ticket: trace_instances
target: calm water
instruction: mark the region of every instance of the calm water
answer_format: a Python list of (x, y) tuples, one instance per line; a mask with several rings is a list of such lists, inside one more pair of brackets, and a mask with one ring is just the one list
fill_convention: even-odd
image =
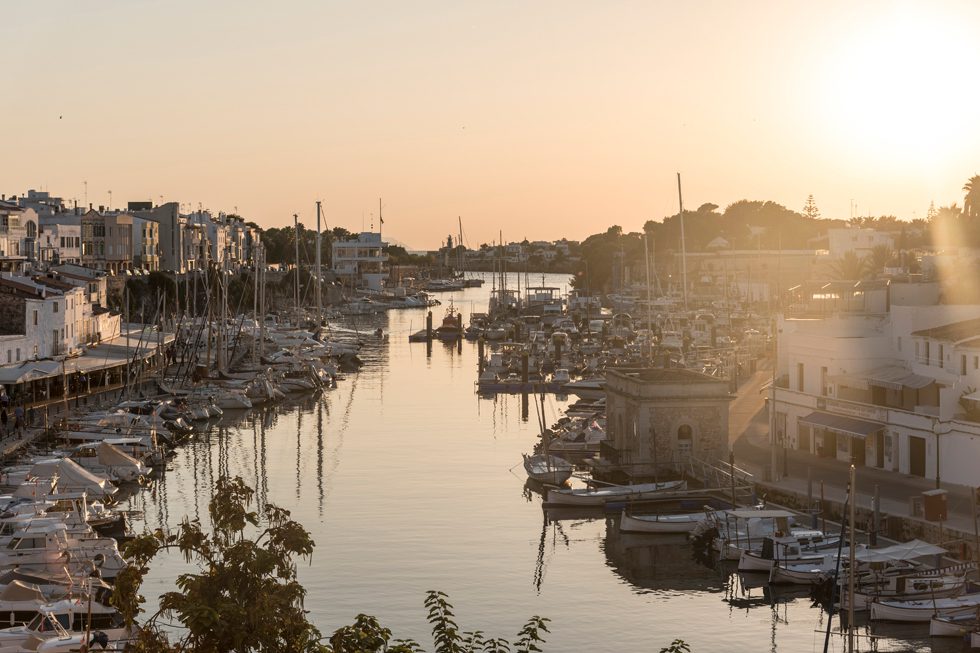
[[(370, 318), (350, 318), (341, 325), (369, 334), (380, 326), (391, 335), (387, 343), (365, 334), (364, 367), (327, 393), (261, 411), (230, 417), (181, 449), (160, 483), (132, 499), (130, 507), (145, 512), (134, 528), (175, 526), (186, 515), (204, 517), (213, 481), (221, 473), (240, 475), (259, 490), (259, 499), (285, 507), (312, 532), (318, 545), (311, 564), (299, 566), (312, 619), (326, 633), (351, 622), (359, 611), (375, 615), (398, 636), (430, 642), (422, 602), (426, 589), (448, 592), (462, 628), (512, 638), (530, 614), (552, 618), (548, 651), (655, 651), (680, 636), (697, 651), (822, 651), (825, 616), (806, 597), (778, 596), (743, 587), (737, 576), (696, 564), (683, 538), (620, 535), (613, 520), (578, 518), (545, 525), (539, 496), (526, 492), (520, 454), (532, 448), (538, 432), (534, 402), (526, 409), (520, 396), (478, 397), (475, 393), (476, 343), (464, 342), (461, 350), (435, 342), (428, 356), (425, 343), (408, 343), (407, 334), (424, 326), (424, 311), (408, 310)], [(876, 650), (959, 651), (959, 642), (930, 642), (924, 627), (886, 629)], [(437, 325), (451, 298), (467, 319), (471, 311), (485, 312), (490, 283), (483, 287), (440, 296), (445, 306), (433, 309)], [(160, 561), (145, 588), (151, 606), (157, 594), (170, 588), (181, 567), (176, 561)], [(567, 401), (549, 396), (545, 410), (550, 424)], [(565, 286), (565, 275), (548, 275), (547, 285)], [(845, 643), (835, 634), (830, 650), (843, 651)], [(860, 650), (873, 650), (864, 639)]]

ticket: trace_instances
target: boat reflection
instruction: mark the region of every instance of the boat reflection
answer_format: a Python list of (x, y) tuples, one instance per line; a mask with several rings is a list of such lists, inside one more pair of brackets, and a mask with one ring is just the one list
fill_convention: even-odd
[(694, 560), (685, 534), (636, 534), (622, 533), (619, 529), (619, 515), (606, 518), (606, 534), (603, 542), (607, 565), (619, 576), (639, 590), (677, 592), (695, 591), (713, 593), (726, 591), (726, 574), (700, 564)]

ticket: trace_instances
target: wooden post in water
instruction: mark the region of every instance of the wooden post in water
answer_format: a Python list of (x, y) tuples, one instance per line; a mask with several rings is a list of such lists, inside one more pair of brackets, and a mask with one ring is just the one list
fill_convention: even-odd
[(428, 311), (426, 318), (426, 337), (427, 341), (431, 342), (433, 329), (432, 328), (432, 322), (433, 318), (432, 315), (432, 311)]
[(485, 350), (485, 344), (484, 337), (481, 335), (478, 339), (477, 343), (478, 345), (478, 371), (481, 375), (485, 368), (485, 362), (484, 358)]
[(856, 548), (855, 525), (855, 505), (857, 500), (856, 483), (856, 466), (852, 463), (850, 467), (849, 484), (849, 512), (848, 521), (849, 559), (848, 582), (848, 653), (854, 653), (854, 614), (856, 566), (855, 561)]
[(880, 489), (878, 484), (875, 484), (874, 488), (873, 503), (873, 512), (871, 533), (869, 535), (869, 546), (876, 546), (878, 534), (880, 527)]
[(731, 505), (732, 509), (737, 509), (736, 496), (735, 466), (734, 463), (734, 452), (733, 448), (730, 448), (729, 456), (730, 474), (731, 496)]
[(824, 482), (821, 478), (820, 485), (820, 504), (821, 526), (821, 530), (826, 534), (826, 515), (824, 487)]
[(522, 384), (526, 385), (529, 381), (529, 362), (528, 355), (526, 352), (521, 354), (521, 376)]

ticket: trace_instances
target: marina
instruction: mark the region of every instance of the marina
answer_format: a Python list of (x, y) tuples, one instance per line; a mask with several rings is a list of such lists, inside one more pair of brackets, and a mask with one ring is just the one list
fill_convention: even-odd
[[(698, 651), (725, 645), (751, 651), (760, 639), (769, 642), (768, 650), (810, 650), (827, 614), (811, 603), (809, 590), (769, 584), (767, 574), (739, 574), (734, 563), (700, 563), (686, 535), (626, 533), (620, 528), (622, 505), (606, 510), (543, 506), (546, 487), (526, 481), (521, 457), (540, 440), (541, 426), (535, 415), (539, 395), (474, 393), (470, 380), (477, 366), (477, 342), (434, 342), (430, 351), (407, 340), (420, 314), (393, 310), (381, 315), (343, 317), (332, 322), (336, 333), (359, 333), (361, 367), (330, 388), (242, 411), (226, 412), (177, 448), (163, 475), (119, 504), (135, 530), (173, 527), (180, 518), (204, 514), (210, 490), (220, 474), (240, 475), (258, 489), (257, 500), (283, 506), (311, 530), (318, 547), (311, 562), (298, 568), (313, 621), (326, 631), (351, 621), (355, 610), (381, 615), (397, 632), (422, 639), (427, 633), (420, 616), (422, 593), (434, 586), (448, 593), (477, 627), (505, 632), (515, 629), (515, 614), (539, 614), (553, 618), (549, 647), (600, 648), (613, 627), (626, 651), (669, 640), (679, 632)], [(858, 632), (881, 650), (962, 651), (960, 640), (930, 637), (927, 623), (915, 626), (863, 621)], [(170, 579), (184, 567), (180, 559), (160, 559), (144, 586), (148, 599), (170, 588)], [(543, 405), (549, 423), (574, 405), (588, 405), (593, 416), (602, 404), (584, 404), (567, 395), (547, 394)], [(454, 305), (478, 309), (487, 297), (487, 287), (452, 292)], [(670, 510), (706, 502), (693, 491)], [(706, 616), (696, 632), (688, 624), (691, 608)], [(388, 428), (389, 410), (399, 416), (399, 429)], [(835, 628), (832, 640), (840, 645), (842, 637)], [(438, 397), (436, 412), (426, 402)], [(373, 336), (379, 328), (389, 339)]]

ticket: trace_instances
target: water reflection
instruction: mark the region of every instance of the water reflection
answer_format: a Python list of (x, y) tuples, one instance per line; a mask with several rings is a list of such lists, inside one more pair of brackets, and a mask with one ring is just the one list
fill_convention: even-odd
[(694, 560), (685, 534), (659, 534), (655, 535), (622, 533), (619, 529), (619, 515), (606, 517), (606, 531), (603, 546), (607, 564), (615, 574), (632, 585), (636, 591), (683, 592), (690, 590), (714, 593), (725, 592), (726, 578), (720, 572), (702, 565)]
[[(333, 390), (245, 413), (229, 414), (181, 447), (157, 483), (128, 500), (135, 530), (172, 527), (187, 515), (207, 521), (206, 508), (218, 473), (240, 475), (256, 488), (256, 504), (277, 503), (310, 529), (318, 547), (313, 565), (300, 567), (311, 618), (325, 633), (350, 622), (359, 611), (377, 615), (400, 636), (427, 638), (420, 598), (427, 588), (447, 590), (470, 627), (507, 635), (526, 615), (539, 614), (553, 618), (547, 651), (654, 650), (676, 636), (689, 640), (695, 651), (821, 650), (826, 613), (812, 607), (804, 589), (771, 590), (734, 574), (729, 566), (712, 569), (696, 564), (684, 538), (619, 534), (617, 515), (541, 509), (541, 488), (525, 481), (520, 459), (538, 440), (540, 426), (530, 418), (532, 395), (480, 395), (473, 390), (477, 372), (476, 344), (466, 341), (431, 347), (407, 341), (408, 334), (424, 325), (424, 311), (404, 311), (385, 315), (349, 317), (332, 326), (336, 333), (362, 340), (363, 371), (346, 375)], [(960, 642), (933, 642), (917, 627), (908, 632), (875, 626), (866, 632), (884, 639), (862, 639), (862, 649), (959, 651)], [(484, 311), (490, 286), (454, 294), (454, 305)], [(171, 590), (176, 568), (163, 564), (146, 587), (149, 604), (154, 592)], [(546, 396), (546, 423), (554, 422), (568, 398)], [(372, 335), (379, 326), (390, 336), (387, 341)], [(547, 279), (546, 285), (563, 285), (564, 277)], [(834, 650), (842, 650), (840, 635), (833, 635)]]

